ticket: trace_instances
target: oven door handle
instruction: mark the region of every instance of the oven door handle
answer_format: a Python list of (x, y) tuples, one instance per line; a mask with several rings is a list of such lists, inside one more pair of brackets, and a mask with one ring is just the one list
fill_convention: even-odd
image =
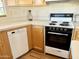
[(68, 36), (68, 34), (57, 33), (53, 32), (49, 32), (47, 33), (52, 34), (61, 35)]

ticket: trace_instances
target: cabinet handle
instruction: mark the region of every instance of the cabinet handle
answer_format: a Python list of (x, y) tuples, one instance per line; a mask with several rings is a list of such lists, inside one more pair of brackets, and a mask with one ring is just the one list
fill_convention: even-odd
[(13, 35), (15, 32), (12, 32)]

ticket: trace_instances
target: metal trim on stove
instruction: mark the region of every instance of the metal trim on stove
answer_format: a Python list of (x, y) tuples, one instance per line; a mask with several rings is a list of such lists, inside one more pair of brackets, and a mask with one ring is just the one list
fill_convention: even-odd
[(70, 51), (68, 51), (56, 48), (47, 46), (45, 46), (45, 52), (51, 54), (64, 58), (69, 59), (69, 55)]

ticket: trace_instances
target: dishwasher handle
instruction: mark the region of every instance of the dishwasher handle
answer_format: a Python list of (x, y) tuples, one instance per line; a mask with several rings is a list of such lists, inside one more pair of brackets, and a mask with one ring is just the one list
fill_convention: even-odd
[(10, 33), (12, 34), (16, 33), (14, 32), (14, 31)]

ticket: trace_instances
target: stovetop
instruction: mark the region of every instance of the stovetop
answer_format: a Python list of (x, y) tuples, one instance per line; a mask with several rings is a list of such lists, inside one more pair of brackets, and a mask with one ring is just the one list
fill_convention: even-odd
[[(58, 24), (61, 26), (70, 26), (70, 23), (65, 21), (62, 22)], [(58, 22), (56, 21), (52, 21), (52, 22), (48, 24), (52, 25), (57, 25)]]
[(49, 24), (49, 26), (61, 27), (70, 28), (74, 28), (73, 22), (61, 21), (50, 21)]
[(70, 26), (69, 22), (63, 22), (60, 24), (58, 25), (65, 26)]

